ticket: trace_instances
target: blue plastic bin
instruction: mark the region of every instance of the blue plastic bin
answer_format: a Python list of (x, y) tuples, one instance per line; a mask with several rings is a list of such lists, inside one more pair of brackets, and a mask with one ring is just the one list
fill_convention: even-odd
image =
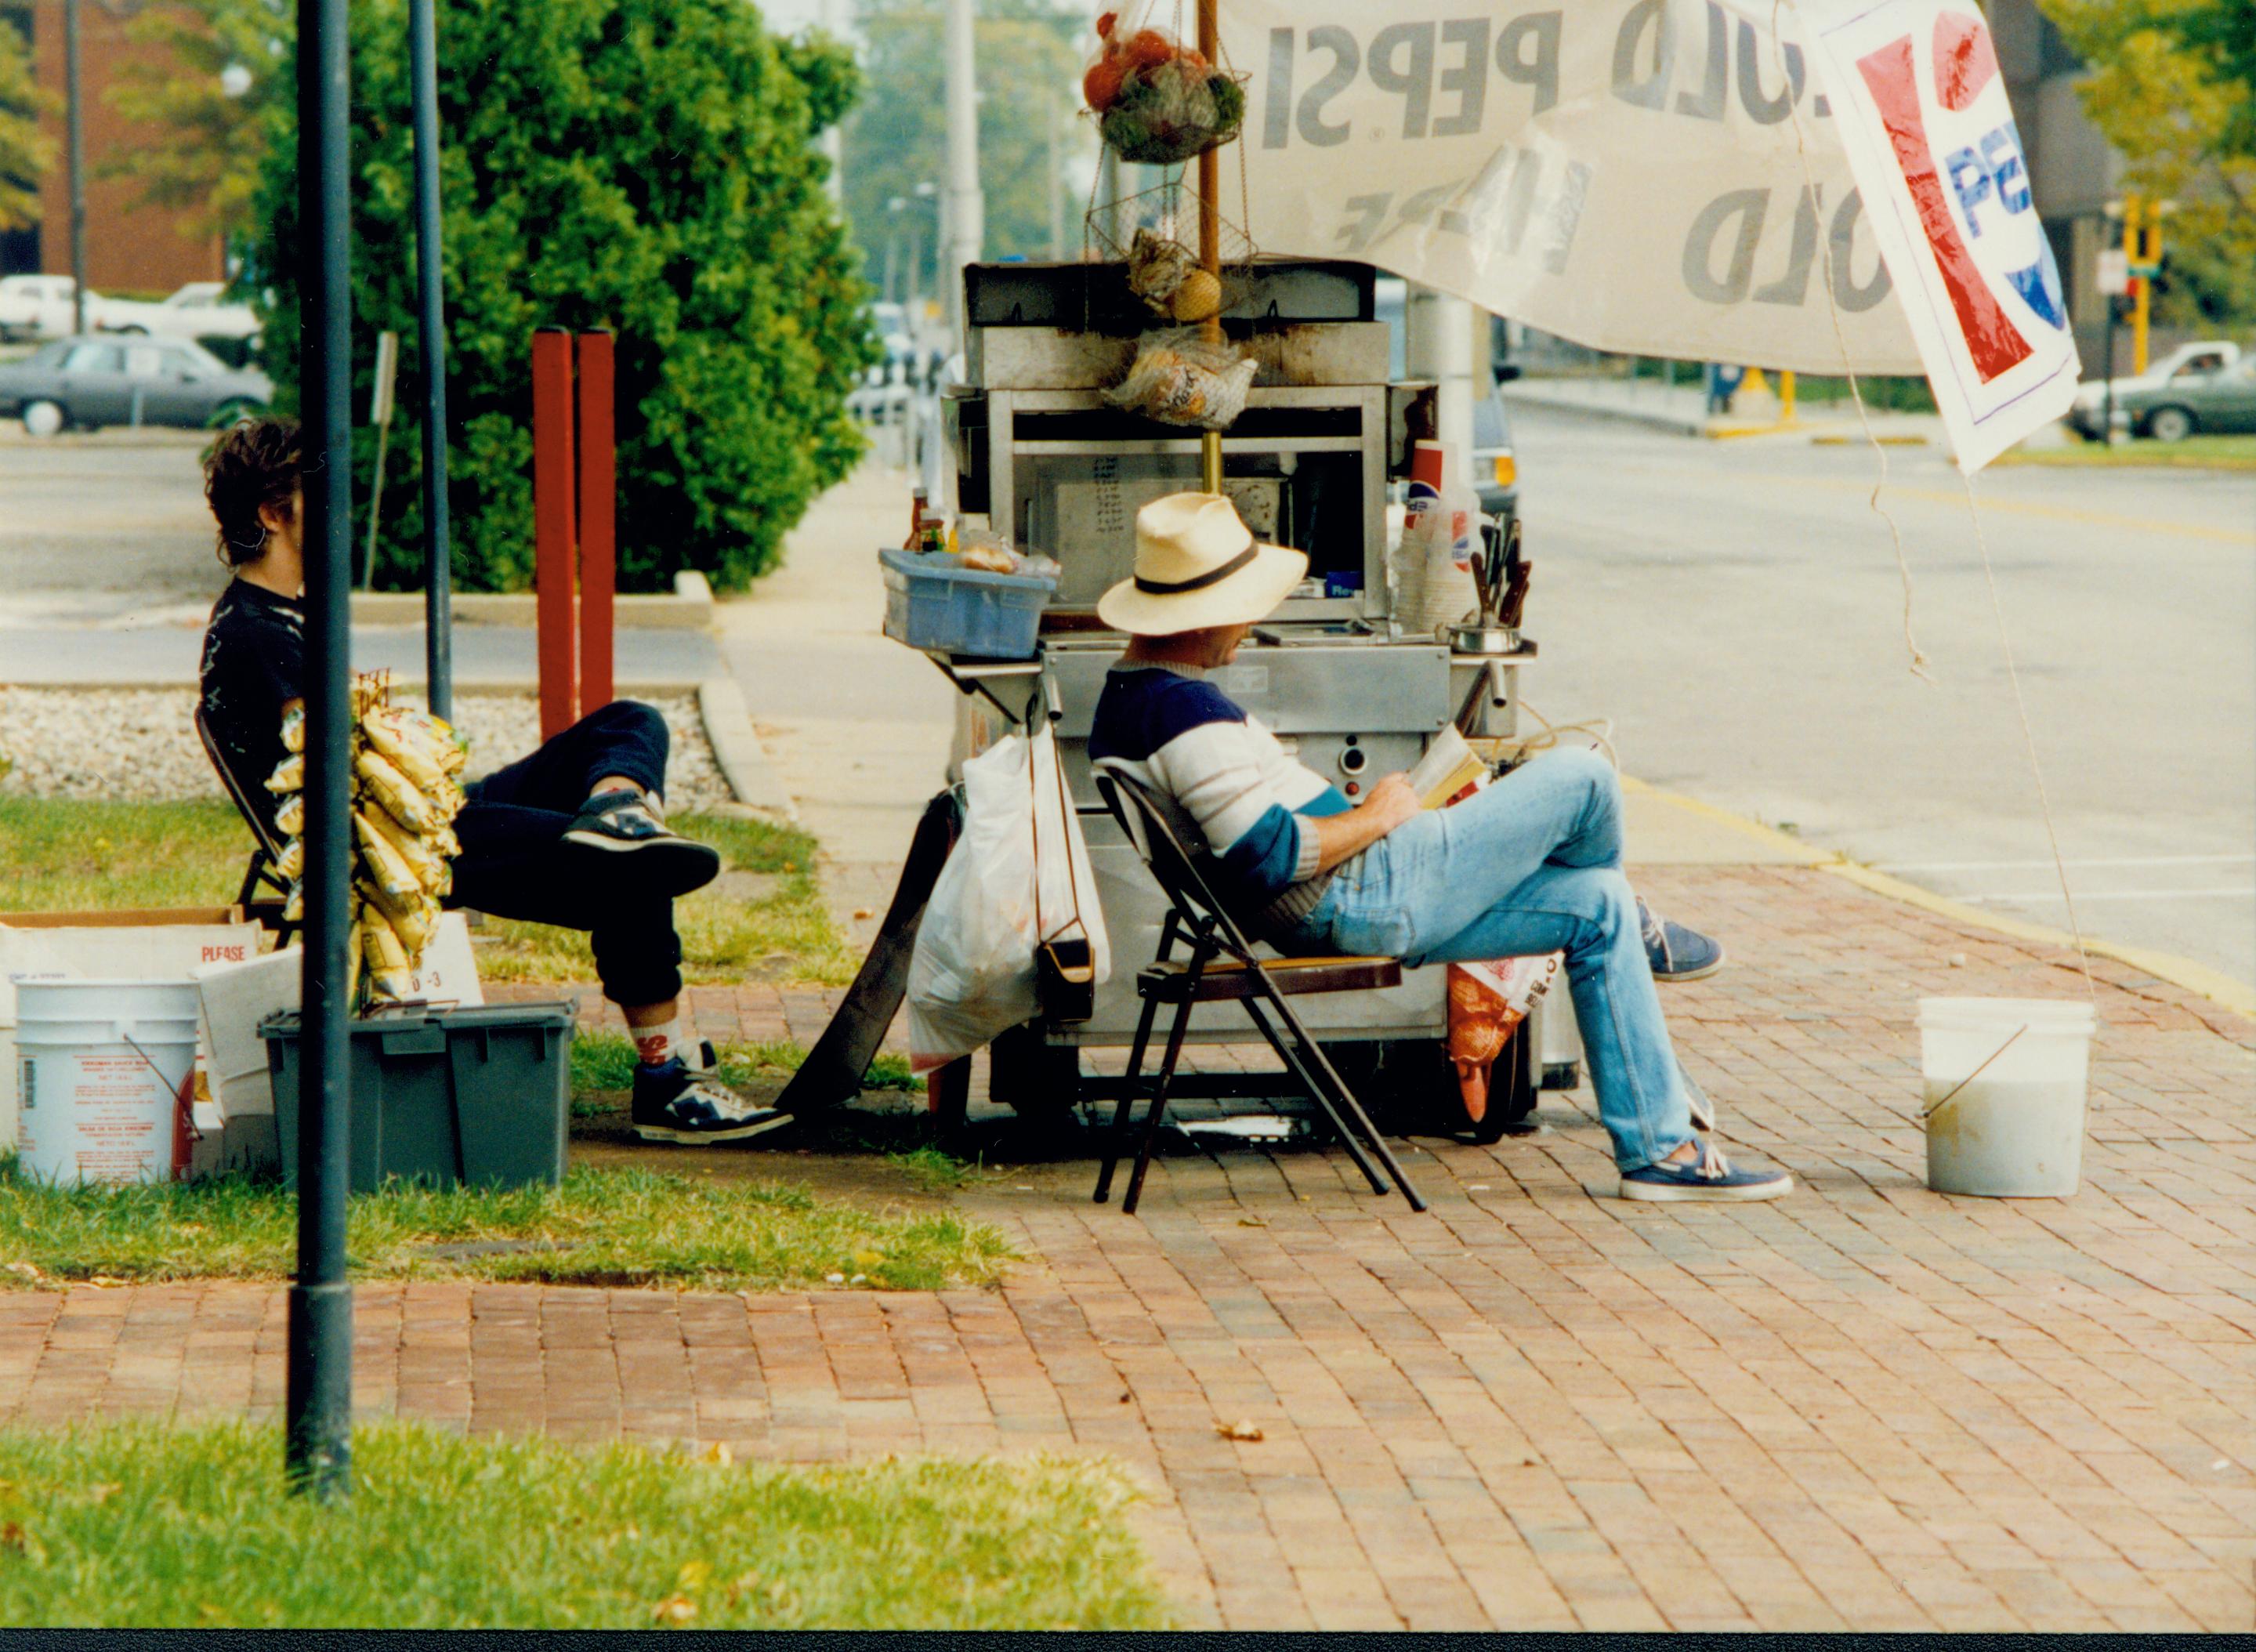
[(998, 574), (957, 567), (943, 554), (880, 550), (886, 594), (885, 635), (915, 648), (991, 659), (1025, 659), (1036, 653), (1040, 616), (1056, 589), (1053, 578)]

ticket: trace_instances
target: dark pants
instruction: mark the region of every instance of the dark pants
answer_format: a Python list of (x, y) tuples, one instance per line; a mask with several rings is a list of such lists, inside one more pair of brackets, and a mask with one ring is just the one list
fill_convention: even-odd
[(662, 794), (670, 742), (662, 716), (646, 704), (615, 701), (543, 744), (535, 752), (473, 783), (454, 826), (463, 850), (454, 866), (454, 886), (445, 905), (588, 932), (605, 997), (624, 1006), (645, 1006), (676, 997), (681, 990), (680, 949), (669, 898), (623, 891), (589, 865), (594, 852), (562, 843), (562, 836), (598, 780), (619, 775)]

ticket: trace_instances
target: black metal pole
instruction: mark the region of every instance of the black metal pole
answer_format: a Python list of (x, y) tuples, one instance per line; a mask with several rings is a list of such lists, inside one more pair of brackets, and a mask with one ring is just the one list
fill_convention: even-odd
[(422, 481), (426, 554), (427, 671), (428, 701), (433, 713), (451, 718), (450, 524), (448, 516), (445, 335), (444, 332), (434, 0), (410, 0), (410, 33), (421, 353), (424, 380)]
[(83, 131), (81, 90), (81, 46), (79, 0), (66, 0), (64, 10), (66, 73), (67, 157), (70, 219), (70, 251), (73, 281), (73, 333), (86, 332), (86, 270)]
[(347, 0), (298, 0), (299, 145), (302, 420), (305, 427), (304, 526), (307, 758), (297, 1274), (289, 1295), (286, 1454), (291, 1485), (326, 1500), (349, 1494), (353, 1303), (345, 1270), (349, 1105), (347, 974), (350, 742), (349, 637), (351, 450), (349, 259)]

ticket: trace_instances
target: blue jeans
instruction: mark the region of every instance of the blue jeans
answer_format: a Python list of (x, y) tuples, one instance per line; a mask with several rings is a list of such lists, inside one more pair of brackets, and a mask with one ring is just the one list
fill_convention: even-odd
[(1594, 752), (1548, 752), (1455, 806), (1419, 815), (1344, 864), (1294, 939), (1346, 953), (1393, 957), (1413, 964), (1564, 953), (1570, 991), (1598, 1105), (1620, 1170), (1631, 1172), (1665, 1158), (1691, 1138), (1685, 1077), (1673, 1051), (1642, 939), (1634, 897), (1622, 870), (1621, 794), (1613, 769)]

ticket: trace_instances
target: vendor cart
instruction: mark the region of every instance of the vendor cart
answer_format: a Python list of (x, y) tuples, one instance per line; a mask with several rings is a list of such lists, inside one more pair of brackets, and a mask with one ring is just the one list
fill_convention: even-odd
[[(1117, 263), (972, 265), (966, 269), (966, 380), (944, 404), (958, 518), (1055, 559), (1061, 568), (1032, 659), (1004, 660), (927, 651), (960, 690), (951, 773), (1010, 729), (1049, 717), (1089, 845), (1112, 950), (1112, 972), (1085, 1021), (1027, 1023), (992, 1045), (991, 1094), (1026, 1115), (1055, 1112), (1117, 1091), (1082, 1069), (1083, 1048), (1128, 1045), (1138, 1020), (1134, 977), (1155, 956), (1167, 903), (1093, 787), (1086, 746), (1103, 679), (1125, 643), (1096, 618), (1097, 597), (1132, 571), (1138, 509), (1163, 495), (1202, 487), (1201, 435), (1111, 406), (1101, 392), (1121, 379), (1150, 317)], [(1515, 734), (1519, 675), (1533, 646), (1467, 653), (1433, 634), (1406, 634), (1392, 608), (1387, 575), (1389, 483), (1407, 476), (1414, 438), (1432, 435), (1433, 386), (1388, 381), (1390, 328), (1374, 314), (1375, 270), (1361, 263), (1276, 259), (1236, 271), (1223, 328), (1259, 363), (1245, 410), (1221, 439), (1222, 484), (1256, 536), (1308, 554), (1307, 580), (1213, 681), (1352, 799), (1383, 775), (1411, 767), (1434, 736), (1454, 723), (1470, 738)], [(1498, 1066), (1493, 1101), (1478, 1127), (1456, 1112), (1456, 1086), (1447, 1060), (1444, 968), (1406, 971), (1399, 987), (1310, 1000), (1306, 1016), (1369, 1106), (1398, 1130), (1454, 1127), (1493, 1138), (1526, 1116), (1541, 1071), (1533, 1037), (1520, 1036)], [(1215, 1006), (1194, 1024), (1194, 1042), (1251, 1042), (1258, 1036), (1235, 1006)], [(1276, 1087), (1265, 1075), (1205, 1078), (1207, 1097), (1264, 1095)]]

